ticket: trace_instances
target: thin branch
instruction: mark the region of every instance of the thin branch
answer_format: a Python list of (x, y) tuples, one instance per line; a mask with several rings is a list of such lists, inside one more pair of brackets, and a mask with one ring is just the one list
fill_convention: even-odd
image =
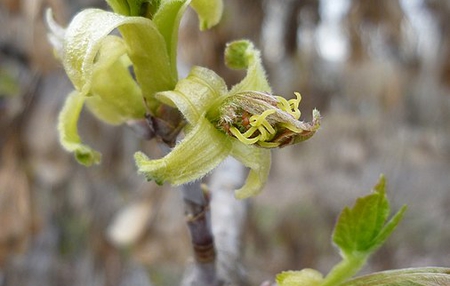
[(242, 241), (243, 231), (245, 227), (248, 209), (248, 201), (237, 200), (234, 196), (234, 190), (238, 189), (244, 183), (246, 176), (245, 168), (233, 158), (229, 157), (217, 168), (211, 177), (209, 187), (211, 191), (211, 212), (209, 208), (209, 200), (201, 189), (199, 183), (185, 185), (182, 190), (186, 209), (186, 215), (194, 249), (195, 262), (186, 270), (181, 286), (224, 285), (234, 285), (245, 286), (250, 285), (242, 264)]
[(185, 207), (185, 214), (188, 228), (190, 232), (194, 255), (194, 262), (186, 271), (181, 285), (186, 286), (218, 286), (222, 285), (217, 276), (216, 267), (216, 252), (214, 244), (214, 239), (211, 227), (211, 214), (209, 204), (209, 200), (201, 188), (200, 181), (192, 184), (184, 185), (181, 189), (183, 196)]

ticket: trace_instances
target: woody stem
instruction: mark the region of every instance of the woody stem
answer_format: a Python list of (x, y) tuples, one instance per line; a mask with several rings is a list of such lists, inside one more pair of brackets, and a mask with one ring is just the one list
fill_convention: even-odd
[(184, 280), (182, 285), (215, 285), (219, 286), (220, 284), (216, 271), (216, 251), (214, 243), (214, 239), (211, 226), (211, 214), (209, 206), (209, 200), (201, 189), (200, 182), (182, 186), (182, 191), (185, 208), (185, 215), (191, 238), (195, 261), (193, 267)]

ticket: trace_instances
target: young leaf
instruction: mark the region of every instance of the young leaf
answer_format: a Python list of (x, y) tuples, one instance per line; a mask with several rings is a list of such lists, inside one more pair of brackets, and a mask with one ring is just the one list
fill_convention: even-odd
[(321, 286), (330, 286), (339, 285), (356, 274), (364, 265), (369, 257), (378, 247), (382, 245), (398, 224), (402, 218), (406, 209), (404, 205), (398, 213), (394, 215), (390, 221), (386, 223), (390, 212), (390, 207), (385, 193), (386, 184), (384, 176), (381, 176), (379, 182), (374, 188), (371, 194), (361, 198), (358, 198), (353, 208), (346, 207), (342, 212), (338, 219), (333, 235), (333, 241), (340, 249), (343, 260), (335, 266), (325, 278)]
[(379, 286), (383, 285), (396, 286), (404, 286), (408, 285), (415, 286), (435, 286), (450, 285), (450, 268), (428, 267), (424, 268), (417, 268), (394, 270), (379, 272), (355, 278), (339, 285), (340, 286)]
[(390, 208), (385, 191), (385, 178), (381, 176), (379, 182), (375, 187), (373, 191), (370, 195), (357, 199), (355, 205), (351, 208), (346, 207), (342, 212), (338, 219), (333, 235), (333, 242), (339, 247), (344, 258), (347, 258), (364, 254), (369, 255), (385, 242), (387, 238), (392, 232), (401, 220), (406, 209), (404, 205), (399, 212), (388, 222), (386, 222), (390, 212)]

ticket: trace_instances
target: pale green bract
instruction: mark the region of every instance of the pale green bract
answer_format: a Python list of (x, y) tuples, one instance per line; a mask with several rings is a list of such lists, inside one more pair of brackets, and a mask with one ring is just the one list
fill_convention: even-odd
[[(178, 81), (176, 57), (178, 30), (182, 16), (191, 0), (108, 0), (115, 13), (96, 9), (87, 9), (77, 14), (66, 29), (59, 26), (52, 18), (51, 11), (47, 11), (47, 20), (50, 31), (49, 38), (55, 49), (55, 53), (62, 63), (66, 72), (76, 91), (69, 96), (60, 114), (58, 127), (62, 146), (68, 151), (73, 152), (80, 163), (88, 166), (100, 162), (100, 154), (82, 143), (78, 133), (77, 124), (83, 104), (86, 103), (91, 112), (100, 119), (110, 124), (121, 124), (130, 120), (143, 119), (147, 108), (153, 115), (161, 104), (155, 98), (156, 92), (173, 89)], [(196, 1), (196, 8), (201, 22), (209, 22), (208, 27), (218, 22), (222, 13), (223, 6), (221, 0), (205, 2)], [(140, 16), (143, 5), (148, 5), (147, 17)], [(116, 29), (120, 32), (121, 37), (109, 35)], [(129, 69), (134, 71), (135, 79), (130, 74)]]

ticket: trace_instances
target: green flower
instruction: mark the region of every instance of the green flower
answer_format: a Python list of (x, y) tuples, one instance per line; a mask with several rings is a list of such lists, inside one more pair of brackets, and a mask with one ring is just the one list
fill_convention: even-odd
[(58, 126), (61, 143), (66, 150), (74, 153), (77, 160), (85, 166), (100, 162), (100, 154), (83, 143), (78, 134), (77, 125), (81, 110), (85, 104), (96, 117), (113, 125), (146, 120), (153, 137), (157, 136), (169, 145), (174, 145), (176, 136), (184, 125), (185, 137), (166, 157), (156, 160), (150, 160), (139, 151), (135, 156), (140, 172), (160, 184), (166, 181), (178, 185), (201, 178), (229, 155), (233, 156), (251, 169), (245, 185), (235, 193), (238, 198), (246, 198), (259, 192), (267, 179), (270, 167), (270, 148), (293, 144), (310, 138), (319, 127), (320, 114), (314, 110), (312, 123), (299, 122), (300, 114), (298, 107), (300, 95), (290, 100), (272, 95), (258, 52), (249, 41), (237, 41), (227, 46), (225, 58), (228, 66), (238, 69), (247, 69), (247, 76), (230, 90), (219, 76), (207, 68), (194, 67), (186, 78), (179, 81), (176, 63), (178, 29), (181, 17), (190, 3), (199, 16), (200, 29), (206, 29), (216, 24), (220, 19), (223, 7), (222, 0), (106, 0), (115, 12), (108, 12), (96, 9), (88, 9), (78, 13), (66, 29), (56, 24), (48, 12), (47, 19), (51, 31), (49, 37), (75, 89), (70, 93), (60, 114)]
[[(81, 143), (77, 128), (77, 122), (84, 103), (96, 117), (110, 124), (116, 125), (135, 120), (145, 119), (146, 112), (158, 122), (168, 114), (175, 114), (173, 110), (167, 110), (155, 97), (156, 92), (173, 89), (178, 81), (176, 58), (178, 31), (181, 17), (189, 4), (198, 12), (202, 28), (210, 27), (219, 21), (223, 8), (222, 0), (107, 0), (116, 13), (95, 9), (88, 9), (77, 14), (66, 29), (62, 28), (52, 19), (51, 12), (47, 12), (47, 20), (50, 31), (49, 38), (53, 45), (57, 56), (61, 61), (68, 76), (75, 88), (68, 97), (59, 117), (58, 129), (62, 146), (67, 150), (74, 153), (76, 158), (81, 164), (88, 165), (100, 162), (100, 154), (88, 146)], [(160, 125), (168, 126), (182, 124), (181, 122), (164, 122)], [(121, 37), (110, 34), (117, 29)], [(170, 118), (182, 118), (176, 116)]]
[(283, 147), (287, 145), (295, 144), (308, 139), (316, 132), (320, 125), (320, 115), (317, 110), (313, 110), (313, 122), (307, 123), (299, 120), (301, 114), (298, 108), (301, 98), (300, 93), (295, 93), (296, 99), (287, 100), (283, 97), (271, 95), (267, 93), (252, 91), (236, 93), (226, 100), (220, 108), (219, 116), (214, 120), (216, 126), (245, 144), (249, 145), (254, 144), (266, 148)]
[[(180, 185), (200, 178), (212, 170), (230, 154), (251, 170), (243, 187), (236, 191), (236, 197), (242, 199), (259, 193), (266, 181), (270, 170), (270, 148), (292, 144), (310, 138), (318, 128), (320, 115), (315, 110), (312, 124), (299, 121), (300, 113), (298, 109), (299, 98), (289, 101), (283, 98), (270, 95), (270, 88), (267, 82), (258, 52), (249, 41), (237, 41), (228, 45), (226, 51), (226, 59), (229, 66), (237, 68), (248, 67), (246, 77), (229, 91), (221, 77), (208, 69), (200, 67), (194, 67), (186, 78), (179, 81), (173, 91), (160, 92), (155, 97), (161, 101), (180, 110), (188, 122), (186, 136), (166, 157), (150, 161), (141, 151), (134, 155), (140, 172), (145, 174), (147, 178), (161, 184), (166, 181), (174, 185)], [(243, 124), (246, 119), (248, 124)]]

